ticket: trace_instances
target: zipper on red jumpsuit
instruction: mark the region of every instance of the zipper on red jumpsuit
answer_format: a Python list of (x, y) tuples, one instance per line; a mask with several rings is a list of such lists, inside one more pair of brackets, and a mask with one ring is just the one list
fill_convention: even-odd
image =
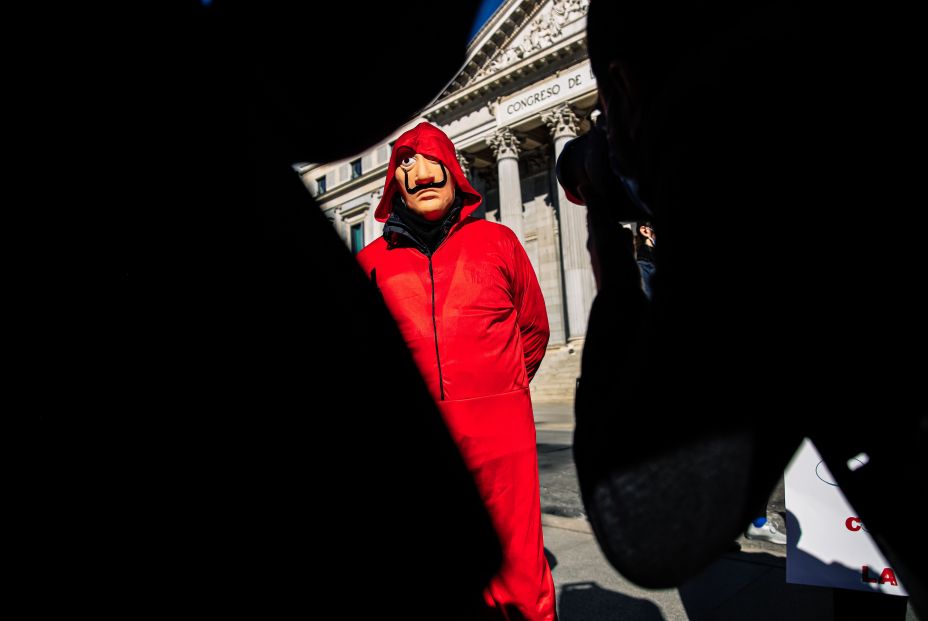
[(432, 261), (432, 253), (427, 254), (429, 265), (429, 272), (432, 289), (432, 308), (433, 332), (435, 343), (437, 367), (438, 367), (438, 376), (440, 392), (440, 400), (445, 400), (443, 386), (441, 365), (438, 342), (435, 296), (435, 282)]

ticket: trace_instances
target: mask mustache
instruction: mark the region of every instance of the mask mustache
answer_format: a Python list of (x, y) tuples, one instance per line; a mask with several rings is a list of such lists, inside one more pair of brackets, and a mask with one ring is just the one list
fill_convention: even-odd
[(410, 188), (408, 182), (409, 178), (408, 171), (404, 170), (404, 183), (407, 194), (414, 194), (430, 188), (438, 189), (444, 187), (447, 181), (447, 172), (443, 164), (439, 161), (443, 176), (441, 180), (425, 184), (417, 185), (413, 188)]

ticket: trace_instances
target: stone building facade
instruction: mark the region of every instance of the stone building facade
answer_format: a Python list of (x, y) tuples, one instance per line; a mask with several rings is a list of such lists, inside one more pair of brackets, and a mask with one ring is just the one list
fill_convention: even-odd
[(372, 217), (384, 184), (392, 140), (424, 119), (444, 129), (458, 150), (458, 159), (475, 188), (484, 195), (484, 205), (475, 215), (508, 225), (520, 238), (536, 271), (546, 301), (551, 329), (550, 348), (569, 348), (572, 354), (582, 343), (595, 288), (588, 252), (585, 208), (568, 202), (555, 177), (554, 166), (566, 142), (589, 129), (596, 100), (596, 85), (586, 53), (586, 16), (589, 0), (509, 0), (503, 3), (477, 34), (468, 48), (465, 66), (436, 101), (382, 143), (343, 161), (299, 166), (300, 175), (339, 234), (355, 252), (381, 235), (382, 225)]

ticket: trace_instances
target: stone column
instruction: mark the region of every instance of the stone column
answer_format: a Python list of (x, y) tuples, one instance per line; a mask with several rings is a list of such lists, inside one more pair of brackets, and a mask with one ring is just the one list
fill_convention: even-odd
[(347, 235), (342, 214), (342, 207), (340, 206), (334, 208), (332, 212), (334, 217), (333, 224), (336, 231), (339, 236), (343, 241), (347, 241)]
[(470, 179), (470, 163), (466, 157), (466, 156), (456, 149), (455, 152), (457, 160), (466, 178)]
[[(568, 341), (585, 337), (587, 321), (595, 292), (595, 286), (589, 254), (586, 246), (588, 236), (585, 207), (570, 203), (559, 183), (557, 188), (560, 217), (560, 232), (567, 307)], [(577, 136), (579, 119), (568, 105), (562, 105), (542, 115), (542, 119), (547, 125), (554, 140), (555, 150), (555, 161), (560, 155), (566, 142)]]
[(516, 234), (520, 242), (524, 244), (521, 184), (518, 163), (519, 146), (518, 139), (509, 128), (502, 128), (493, 135), (487, 141), (498, 161), (500, 216), (500, 222), (513, 230)]
[(383, 224), (375, 219), (374, 215), (376, 208), (379, 204), (382, 193), (382, 190), (378, 190), (371, 193), (371, 199), (369, 211), (369, 215), (371, 231), (371, 236), (367, 242), (370, 243), (382, 236), (383, 228)]

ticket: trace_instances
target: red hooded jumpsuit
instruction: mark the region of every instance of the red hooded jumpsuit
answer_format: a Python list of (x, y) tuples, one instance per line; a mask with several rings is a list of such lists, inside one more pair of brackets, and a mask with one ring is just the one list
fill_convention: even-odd
[(556, 620), (554, 582), (544, 554), (535, 432), (529, 385), (544, 356), (549, 330), (544, 301), (533, 269), (519, 241), (510, 228), (470, 216), (482, 200), (463, 174), (450, 139), (438, 128), (423, 122), (397, 139), (390, 160), (384, 192), (374, 216), (384, 222), (391, 214), (394, 196), (399, 190), (394, 178), (400, 147), (440, 159), (453, 179), (458, 196), (464, 198), (460, 217), (431, 256), (419, 249), (380, 237), (358, 255), (360, 263), (381, 291), (448, 426), (476, 482), (497, 531), (503, 550), (503, 565), (484, 593), (487, 603), (498, 610), (504, 619)]

